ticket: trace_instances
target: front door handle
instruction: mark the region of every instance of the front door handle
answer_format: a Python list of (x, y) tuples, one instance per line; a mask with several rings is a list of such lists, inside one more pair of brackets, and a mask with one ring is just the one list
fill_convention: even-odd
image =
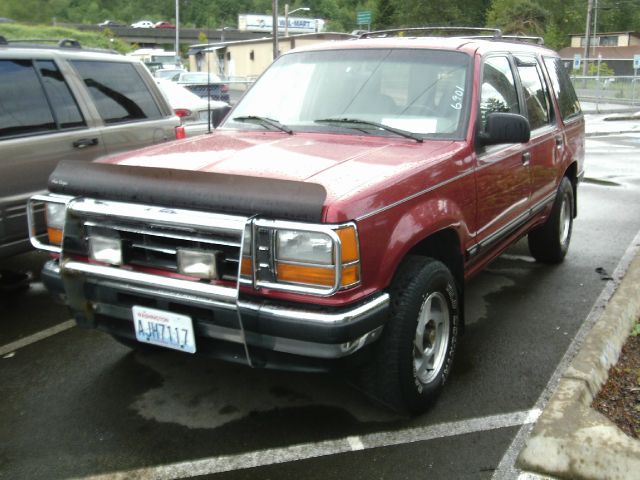
[(73, 142), (73, 147), (79, 149), (83, 149), (88, 147), (97, 145), (99, 143), (98, 138), (83, 138), (85, 139), (80, 139)]
[(522, 155), (522, 162), (525, 166), (530, 164), (531, 157), (531, 153), (529, 152), (524, 152)]

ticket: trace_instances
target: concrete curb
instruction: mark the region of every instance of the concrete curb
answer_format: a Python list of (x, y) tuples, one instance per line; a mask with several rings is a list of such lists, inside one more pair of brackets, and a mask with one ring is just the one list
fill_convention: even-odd
[(562, 376), (557, 388), (537, 422), (530, 436), (518, 457), (516, 465), (524, 471), (564, 478), (581, 479), (629, 479), (640, 472), (640, 441), (627, 436), (605, 417), (590, 407), (593, 398), (607, 379), (609, 368), (616, 364), (621, 348), (629, 334), (632, 324), (640, 315), (640, 256), (638, 252), (638, 237), (636, 237), (634, 258), (615, 292), (586, 338), (580, 350)]

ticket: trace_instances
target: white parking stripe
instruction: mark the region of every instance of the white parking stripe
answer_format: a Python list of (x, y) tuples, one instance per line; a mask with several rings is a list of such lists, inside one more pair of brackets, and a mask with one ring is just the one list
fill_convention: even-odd
[(358, 436), (352, 436), (350, 437), (346, 437), (348, 442), (351, 447), (352, 451), (355, 451), (364, 450), (364, 445), (362, 442), (361, 438)]
[(69, 320), (49, 328), (0, 347), (0, 357), (37, 342), (57, 334), (71, 328), (76, 324), (74, 320)]
[(269, 449), (197, 460), (87, 477), (84, 480), (118, 480), (147, 479), (164, 480), (187, 478), (284, 463), (361, 450), (406, 444), (523, 425), (527, 422), (535, 422), (540, 414), (540, 410), (535, 409), (510, 413), (395, 431), (383, 432), (326, 441), (293, 445), (288, 447)]

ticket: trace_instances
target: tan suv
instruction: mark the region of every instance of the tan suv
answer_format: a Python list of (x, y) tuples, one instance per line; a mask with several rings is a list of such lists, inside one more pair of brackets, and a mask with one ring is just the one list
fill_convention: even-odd
[(0, 259), (32, 248), (27, 237), (26, 204), (29, 196), (46, 189), (48, 176), (60, 160), (76, 159), (89, 162), (99, 157), (117, 152), (175, 139), (179, 122), (148, 72), (139, 61), (116, 53), (82, 48), (78, 42), (67, 40), (49, 46), (12, 42), (0, 37), (0, 176)]

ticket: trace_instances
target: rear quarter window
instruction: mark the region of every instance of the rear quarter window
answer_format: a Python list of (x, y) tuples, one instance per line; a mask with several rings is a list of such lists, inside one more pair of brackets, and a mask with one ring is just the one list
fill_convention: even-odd
[(537, 61), (532, 57), (518, 57), (518, 72), (520, 77), (527, 110), (527, 115), (532, 130), (543, 127), (550, 124), (553, 119), (553, 110), (551, 106), (548, 88), (542, 74), (541, 68)]
[(565, 120), (581, 115), (581, 109), (580, 104), (568, 74), (559, 58), (551, 57), (544, 57), (544, 62), (548, 72), (559, 108), (561, 117)]
[(127, 63), (92, 61), (71, 61), (88, 88), (100, 115), (106, 124), (114, 124), (135, 121), (157, 119), (162, 118), (162, 114), (150, 91), (133, 64)]

